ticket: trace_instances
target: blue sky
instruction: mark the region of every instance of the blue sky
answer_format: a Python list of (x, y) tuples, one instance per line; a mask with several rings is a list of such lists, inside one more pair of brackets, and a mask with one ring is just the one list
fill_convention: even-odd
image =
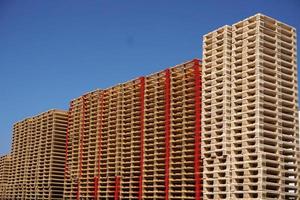
[(271, 0), (267, 1), (257, 0), (246, 1), (240, 0), (229, 0), (225, 1), (217, 0), (202, 1), (198, 0), (179, 0), (165, 1), (159, 0), (145, 1), (139, 0), (117, 1), (102, 0), (98, 1), (68, 0), (61, 1), (55, 0), (48, 1), (18, 0), (0, 0), (0, 94), (0, 154), (4, 154), (10, 151), (12, 128), (13, 123), (22, 119), (53, 108), (67, 109), (70, 99), (78, 97), (83, 93), (98, 88), (105, 88), (142, 75), (146, 75), (197, 57), (200, 58), (202, 53), (202, 35), (226, 24), (232, 24), (240, 20), (260, 12), (294, 26), (300, 31), (300, 0)]

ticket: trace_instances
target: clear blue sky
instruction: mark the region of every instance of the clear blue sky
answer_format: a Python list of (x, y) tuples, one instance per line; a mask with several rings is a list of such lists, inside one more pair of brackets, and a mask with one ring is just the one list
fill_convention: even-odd
[(56, 0), (42, 1), (0, 0), (0, 94), (0, 154), (4, 154), (10, 151), (12, 128), (13, 123), (26, 117), (34, 115), (52, 108), (67, 109), (70, 99), (78, 97), (83, 93), (98, 88), (104, 88), (136, 77), (154, 72), (197, 57), (200, 58), (202, 53), (202, 35), (226, 24), (231, 24), (259, 12), (273, 17), (294, 26), (300, 31), (300, 0), (271, 0), (267, 1), (257, 0), (246, 1), (242, 0), (210, 0), (206, 1), (194, 0), (173, 0), (167, 1), (157, 0), (145, 1), (139, 0), (117, 1), (102, 0), (98, 1), (68, 0), (60, 1)]

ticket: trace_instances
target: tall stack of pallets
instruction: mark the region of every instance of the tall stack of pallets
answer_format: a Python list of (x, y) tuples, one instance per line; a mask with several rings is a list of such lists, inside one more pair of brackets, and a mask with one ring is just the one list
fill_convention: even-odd
[(67, 137), (67, 143), (66, 147), (67, 151), (66, 158), (65, 179), (64, 199), (93, 198), (99, 196), (104, 197), (113, 198), (115, 193), (114, 188), (120, 172), (120, 147), (122, 144), (120, 140), (120, 136), (122, 128), (120, 124), (122, 113), (121, 102), (121, 86), (117, 86), (104, 91), (97, 90), (86, 94), (76, 99), (71, 101), (69, 113)]
[(146, 77), (142, 77), (104, 90), (98, 90), (84, 95), (70, 102), (69, 124), (67, 136), (64, 199), (112, 198), (119, 199), (176, 199), (180, 198), (191, 199), (201, 199), (201, 164), (200, 151), (201, 129), (201, 71), (199, 61), (195, 60)]
[[(204, 186), (204, 199), (299, 199), (299, 145), (297, 77), (296, 56), (296, 33), (294, 28), (263, 15), (258, 14), (225, 28), (232, 34), (226, 33), (224, 27), (204, 36), (203, 60), (203, 110)], [(214, 145), (214, 138), (213, 134), (218, 132), (223, 133), (227, 132), (230, 151), (226, 151), (229, 167), (228, 176), (231, 181), (224, 190), (220, 191), (220, 180), (225, 179), (225, 174), (220, 173), (218, 154), (218, 149)], [(228, 101), (227, 117), (221, 120), (221, 105), (218, 110), (218, 104), (226, 105), (224, 101)], [(224, 88), (222, 92), (218, 90), (218, 79)], [(227, 122), (229, 122), (230, 131), (226, 132)], [(223, 147), (227, 144), (224, 140), (220, 140)], [(218, 155), (212, 160), (208, 159), (214, 154)], [(214, 114), (220, 119), (220, 127)], [(229, 36), (227, 42), (224, 36), (224, 33)], [(213, 70), (220, 67), (220, 72)], [(225, 80), (231, 80), (229, 84)]]
[(141, 164), (142, 157), (141, 151), (143, 148), (142, 135), (143, 137), (143, 109), (144, 87), (145, 81), (143, 77), (123, 84), (123, 100), (122, 102), (123, 108), (121, 125), (122, 127), (121, 142), (122, 140), (121, 151), (121, 173), (119, 174), (120, 178), (120, 196), (123, 199), (137, 199), (139, 196), (140, 176), (142, 171)]
[(201, 193), (201, 174), (200, 164), (202, 163), (200, 159), (201, 115), (201, 71), (198, 60), (186, 63), (146, 77), (145, 84), (145, 127), (144, 146), (143, 199), (200, 199)]
[(98, 128), (97, 123), (98, 115), (97, 111), (99, 90), (86, 94), (79, 98), (72, 101), (71, 100), (68, 118), (68, 124), (66, 146), (66, 162), (65, 169), (64, 198), (74, 199), (79, 195), (85, 197), (93, 193), (93, 187), (96, 162), (96, 152)]
[(299, 151), (298, 128), (298, 106), (297, 83), (296, 54), (296, 31), (291, 27), (268, 17), (258, 14), (233, 25), (232, 82), (232, 141), (233, 145), (232, 154), (232, 199), (247, 198), (270, 199), (296, 199), (299, 186), (297, 183), (299, 180), (297, 155)]
[(30, 119), (26, 119), (21, 122), (18, 122), (14, 124), (13, 131), (12, 150), (11, 155), (11, 165), (9, 175), (9, 184), (7, 194), (8, 199), (18, 199), (24, 198), (25, 194), (25, 188), (23, 180), (24, 180), (25, 172), (25, 167), (27, 164), (27, 160), (26, 158), (29, 151), (28, 149), (29, 145), (28, 144), (30, 133), (30, 128), (31, 123)]
[(224, 26), (213, 32), (209, 33), (204, 36), (203, 51), (203, 66), (202, 70), (203, 76), (203, 104), (202, 111), (203, 115), (202, 124), (202, 141), (203, 151), (202, 155), (203, 159), (203, 179), (204, 199), (228, 199), (230, 196), (230, 185), (231, 181), (230, 172), (230, 167), (231, 139), (230, 134), (231, 128), (230, 119), (231, 107), (230, 109), (231, 99), (231, 54), (232, 34), (231, 27), (227, 26)]
[(14, 126), (13, 142), (12, 146), (11, 159), (9, 171), (9, 185), (6, 197), (8, 199), (61, 199), (63, 194), (63, 177), (64, 157), (65, 153), (64, 149), (65, 143), (65, 136), (67, 125), (67, 114), (65, 111), (52, 110), (16, 123)]
[(10, 156), (9, 154), (0, 157), (0, 199), (5, 199), (7, 194), (8, 184), (9, 173), (10, 161)]

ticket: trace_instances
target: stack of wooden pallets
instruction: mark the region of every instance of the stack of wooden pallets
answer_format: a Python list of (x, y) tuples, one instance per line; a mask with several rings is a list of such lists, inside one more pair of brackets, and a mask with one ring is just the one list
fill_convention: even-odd
[(9, 175), (10, 161), (10, 156), (9, 154), (0, 157), (0, 198), (2, 199), (6, 199), (7, 192), (8, 186)]
[(152, 75), (140, 78), (103, 90), (98, 90), (86, 94), (70, 102), (69, 124), (67, 134), (67, 148), (64, 195), (64, 199), (97, 198), (148, 199), (163, 199), (167, 198), (174, 199), (182, 198), (187, 199), (200, 199), (201, 193), (201, 160), (200, 156), (201, 128), (201, 71), (199, 61), (194, 60)]
[(204, 199), (299, 199), (299, 147), (298, 104), (296, 53), (296, 32), (294, 28), (264, 15), (258, 14), (230, 26), (226, 26), (204, 36), (203, 57), (203, 149), (204, 169), (203, 173), (204, 179)]
[(6, 199), (61, 199), (63, 194), (63, 179), (64, 175), (63, 171), (65, 152), (64, 148), (65, 144), (65, 136), (67, 125), (67, 114), (65, 111), (51, 110), (34, 117), (28, 118), (16, 123), (14, 127), (13, 139), (10, 165), (9, 172), (9, 183), (6, 195)]

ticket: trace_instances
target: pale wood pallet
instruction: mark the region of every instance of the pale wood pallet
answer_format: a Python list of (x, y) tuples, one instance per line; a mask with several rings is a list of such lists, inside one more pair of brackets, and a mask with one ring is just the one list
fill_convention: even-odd
[(64, 157), (65, 153), (64, 149), (65, 143), (65, 134), (67, 126), (67, 111), (51, 110), (33, 117), (22, 120), (14, 125), (13, 139), (10, 165), (9, 172), (9, 181), (5, 199), (61, 199), (63, 194), (63, 177)]
[[(229, 26), (223, 27), (204, 36), (203, 69), (203, 126), (204, 170), (203, 174), (204, 180), (204, 199), (299, 199), (300, 194), (299, 175), (299, 143), (297, 78), (296, 59), (296, 33), (294, 28), (264, 15), (259, 14)], [(230, 121), (229, 148), (228, 160), (218, 157), (218, 149), (227, 146), (225, 142), (221, 145), (214, 145), (217, 141), (216, 136), (224, 134), (226, 129), (218, 127), (218, 119), (225, 110), (217, 104), (223, 103), (227, 98), (231, 101), (227, 104), (230, 109), (229, 123)], [(214, 80), (218, 81), (219, 77), (231, 80), (231, 84), (222, 84), (225, 88), (222, 94), (219, 90), (217, 83), (213, 84)], [(219, 181), (228, 177), (231, 181), (229, 187), (224, 188)], [(222, 65), (230, 67), (221, 74), (212, 70)], [(229, 171), (225, 174), (220, 171), (227, 169), (222, 164), (229, 164)], [(225, 90), (229, 90), (229, 96), (224, 95)], [(220, 120), (221, 124), (226, 124), (226, 120)], [(210, 159), (215, 154), (215, 159)]]
[(8, 155), (1, 156), (0, 159), (0, 197), (1, 199), (5, 199), (6, 198), (6, 194), (8, 189), (9, 176), (10, 160), (10, 154), (6, 154)]
[(203, 115), (202, 122), (202, 142), (203, 174), (203, 199), (226, 199), (230, 198), (231, 170), (230, 156), (231, 150), (231, 139), (230, 135), (231, 127), (230, 119), (231, 109), (231, 70), (232, 36), (232, 28), (229, 26), (224, 26), (204, 36), (203, 49), (203, 69), (202, 67), (203, 79), (202, 93), (203, 97), (202, 110)]

